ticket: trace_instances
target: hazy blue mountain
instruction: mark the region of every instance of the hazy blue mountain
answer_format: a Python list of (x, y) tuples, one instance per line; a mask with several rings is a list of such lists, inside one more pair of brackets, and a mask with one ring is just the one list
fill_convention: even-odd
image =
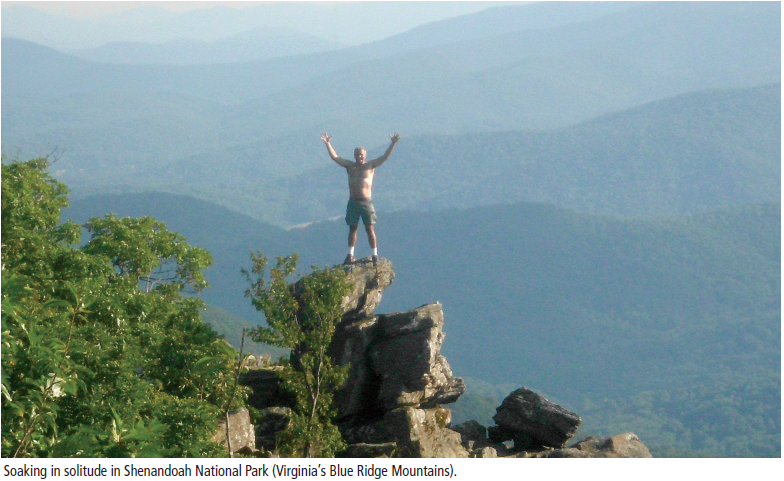
[[(543, 132), (519, 131), (457, 135), (404, 137), (389, 162), (378, 171), (374, 197), (379, 208), (386, 211), (403, 209), (428, 210), (498, 203), (500, 191), (505, 202), (540, 201), (585, 211), (629, 216), (682, 214), (744, 203), (774, 201), (780, 198), (780, 84), (758, 88), (688, 94), (605, 116), (571, 127)], [(317, 132), (300, 131), (284, 137), (223, 148), (213, 132), (225, 132), (224, 142), (238, 138), (215, 122), (204, 124), (203, 129), (189, 128), (188, 118), (220, 110), (221, 106), (139, 94), (130, 102), (117, 102), (108, 94), (83, 115), (69, 114), (80, 101), (78, 96), (60, 104), (57, 115), (70, 120), (59, 125), (51, 147), (77, 144), (52, 169), (82, 196), (88, 193), (158, 189), (196, 196), (278, 225), (286, 226), (342, 215), (346, 196), (346, 173), (330, 161)], [(99, 109), (108, 119), (103, 131), (77, 130)], [(11, 106), (16, 99), (4, 100), (3, 122), (31, 121), (17, 114), (25, 109)], [(354, 146), (337, 137), (333, 141), (338, 152), (348, 158)], [(177, 102), (181, 108), (167, 115), (160, 115), (167, 103)], [(207, 152), (183, 158), (183, 150), (190, 147)], [(370, 155), (380, 155), (384, 146), (370, 148)], [(89, 145), (100, 145), (98, 155), (90, 154)], [(134, 113), (134, 119), (123, 120), (127, 112)]]
[[(377, 146), (395, 129), (407, 138), (426, 133), (458, 133), (526, 129), (540, 130), (572, 124), (601, 114), (698, 88), (780, 81), (780, 5), (773, 3), (640, 5), (582, 23), (536, 31), (523, 30), (491, 39), (445, 45), (361, 61), (346, 50), (315, 55), (225, 66), (144, 66), (106, 65), (66, 56), (33, 44), (11, 39), (3, 39), (3, 152), (12, 157), (21, 148), (23, 158), (49, 151), (56, 145), (66, 151), (57, 175), (75, 188), (116, 189), (119, 183), (137, 187), (159, 183), (140, 178), (180, 160), (217, 159), (225, 166), (258, 158), (262, 172), (275, 172), (281, 148), (268, 146), (303, 134), (302, 140), (291, 145), (294, 152), (318, 147), (301, 147), (324, 131), (331, 131), (343, 152), (357, 145)], [(234, 106), (190, 97), (220, 91), (263, 99)], [(316, 156), (298, 160), (308, 167), (318, 165)], [(383, 45), (374, 45), (373, 50), (382, 56)], [(263, 158), (268, 149), (274, 157)]]
[[(776, 201), (781, 195), (780, 84), (758, 88), (688, 94), (608, 115), (567, 128), (543, 132), (517, 131), (403, 138), (390, 160), (377, 171), (374, 194), (377, 207), (385, 210), (432, 210), (519, 201), (539, 201), (590, 212), (629, 216), (678, 215), (745, 203)], [(342, 215), (346, 197), (345, 171), (332, 163), (315, 135), (299, 135), (196, 156), (153, 170), (146, 185), (210, 199), (277, 225), (290, 225)], [(338, 153), (348, 158), (353, 148), (341, 138), (333, 140)], [(380, 155), (385, 145), (370, 150), (370, 156)], [(302, 173), (291, 172), (297, 168), (310, 169)]]
[[(780, 5), (773, 3), (646, 3), (613, 14), (608, 7), (598, 7), (605, 15), (580, 23), (564, 25), (551, 21), (537, 28), (535, 21), (522, 22), (519, 30), (496, 29), (497, 17), (477, 14), (428, 26), (434, 33), (428, 42), (420, 29), (367, 45), (326, 53), (225, 66), (176, 67), (120, 66), (77, 62), (67, 55), (52, 63), (52, 52), (8, 37), (3, 40), (4, 95), (52, 95), (96, 91), (169, 91), (226, 102), (240, 102), (286, 91), (250, 109), (295, 101), (301, 113), (292, 109), (260, 110), (281, 120), (315, 116), (326, 121), (347, 116), (344, 112), (375, 111), (393, 122), (398, 111), (409, 111), (411, 105), (425, 104), (414, 110), (427, 119), (449, 120), (448, 114), (464, 114), (479, 105), (484, 113), (489, 107), (488, 102), (501, 99), (514, 102), (505, 109), (521, 112), (524, 119), (534, 100), (542, 103), (559, 93), (546, 107), (563, 109), (557, 116), (544, 109), (535, 110), (537, 122), (549, 125), (599, 103), (577, 120), (644, 101), (707, 87), (735, 87), (774, 82), (780, 78)], [(511, 128), (520, 128), (520, 119), (498, 111), (491, 117), (473, 119), (484, 129), (492, 118), (512, 122)], [(457, 110), (428, 117), (426, 113), (446, 101)], [(523, 5), (510, 10), (509, 18), (524, 17), (531, 6)], [(446, 36), (439, 33), (446, 29), (468, 32)], [(450, 44), (433, 47), (443, 41), (438, 38), (450, 38)], [(538, 9), (564, 9), (555, 5), (544, 5)], [(412, 51), (401, 45), (424, 45)], [(464, 24), (475, 22), (475, 29), (462, 28)], [(28, 81), (48, 71), (31, 85)]]
[(412, 134), (555, 128), (658, 99), (705, 88), (739, 88), (780, 81), (780, 10), (777, 4), (644, 4), (643, 6), (587, 22), (538, 31), (527, 29), (493, 38), (424, 49), (352, 65), (266, 97), (243, 104), (225, 120), (236, 129), (247, 129), (249, 136), (279, 135), (293, 127), (310, 126), (315, 131), (331, 128), (337, 136), (359, 139), (386, 134), (390, 127)]
[[(584, 21), (632, 8), (636, 5), (630, 2), (559, 2), (555, 4), (545, 2), (489, 8), (475, 14), (471, 12), (446, 19), (429, 22), (397, 35), (346, 50), (342, 57), (352, 57), (356, 60), (365, 60), (428, 47), (495, 37), (523, 29), (541, 29)], [(264, 26), (209, 42), (186, 39), (171, 40), (164, 43), (114, 42), (88, 49), (57, 49), (84, 59), (113, 64), (163, 64), (178, 65), (244, 62), (335, 50), (345, 45), (289, 28)], [(487, 2), (488, 7), (496, 3)], [(456, 13), (464, 9), (456, 8)]]
[[(447, 338), (443, 349), (455, 373), (494, 384), (518, 384), (537, 389), (584, 416), (586, 433), (607, 434), (629, 429), (664, 453), (665, 448), (720, 455), (752, 456), (780, 454), (780, 203), (738, 207), (680, 218), (628, 219), (587, 215), (542, 204), (513, 204), (429, 212), (382, 213), (377, 228), (381, 255), (394, 261), (396, 282), (386, 291), (379, 312), (403, 310), (437, 300), (444, 305)], [(101, 196), (74, 202), (66, 216), (81, 222), (88, 216), (114, 212), (120, 215), (152, 215), (214, 254), (216, 264), (206, 272), (213, 287), (204, 295), (208, 302), (259, 323), (261, 318), (241, 295), (245, 288), (238, 269), (248, 265), (248, 252), (256, 248), (271, 256), (299, 252), (301, 266), (334, 264), (344, 257), (346, 228), (341, 219), (285, 231), (187, 197), (154, 193), (145, 195)], [(359, 239), (358, 256), (368, 254), (364, 238)]]
[(118, 41), (163, 43), (179, 40), (213, 41), (232, 36), (241, 31), (263, 26), (295, 29), (336, 42), (355, 45), (381, 39), (407, 30), (420, 24), (479, 11), (508, 2), (270, 2), (237, 9), (220, 5), (182, 12), (171, 12), (152, 3), (140, 5), (127, 11), (94, 15), (84, 15), (80, 18), (45, 13), (25, 5), (15, 5), (2, 9), (2, 34), (26, 39), (57, 48), (92, 48)]
[(219, 64), (246, 62), (282, 57), (301, 55), (345, 48), (345, 45), (291, 29), (270, 27), (260, 27), (230, 37), (208, 42), (193, 40), (175, 40), (160, 44), (136, 42), (114, 42), (94, 48), (67, 51), (78, 57), (102, 63), (119, 64), (161, 64), (174, 65)]

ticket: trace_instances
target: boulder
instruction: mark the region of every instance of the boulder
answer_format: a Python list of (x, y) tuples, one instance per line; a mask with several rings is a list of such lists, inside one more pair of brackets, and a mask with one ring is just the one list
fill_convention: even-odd
[(452, 427), (450, 429), (461, 434), (462, 444), (469, 452), (470, 457), (475, 458), (494, 458), (507, 455), (509, 451), (504, 444), (492, 442), (488, 437), (488, 429), (476, 421), (472, 420)]
[(460, 433), (464, 444), (469, 441), (472, 441), (476, 443), (487, 443), (488, 439), (487, 434), (487, 428), (474, 420), (471, 420), (449, 428), (459, 433)]
[(581, 422), (581, 418), (576, 414), (547, 400), (542, 396), (524, 387), (509, 394), (497, 409), (497, 413), (493, 418), (500, 429), (492, 431), (493, 441), (500, 442), (512, 439), (515, 443), (515, 450), (528, 450), (540, 447), (563, 447), (567, 440), (573, 436)]
[(653, 458), (650, 452), (634, 433), (628, 432), (619, 435), (597, 438), (590, 437), (566, 448), (545, 450), (521, 453), (513, 457), (536, 458)]
[[(228, 435), (231, 442), (231, 449), (234, 454), (246, 448), (251, 451), (255, 450), (255, 444), (256, 436), (254, 427), (251, 423), (248, 408), (242, 408), (229, 414), (229, 424)], [(220, 444), (228, 448), (227, 442), (226, 419), (221, 417), (218, 421), (216, 430), (212, 438), (213, 442)]]

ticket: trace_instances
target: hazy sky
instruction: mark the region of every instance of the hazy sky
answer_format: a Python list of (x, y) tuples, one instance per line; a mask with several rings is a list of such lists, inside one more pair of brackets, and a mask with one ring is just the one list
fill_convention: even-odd
[(82, 1), (70, 2), (66, 1), (46, 2), (32, 2), (2, 1), (2, 8), (7, 8), (16, 5), (22, 5), (37, 9), (52, 14), (64, 16), (76, 19), (93, 18), (99, 18), (103, 15), (112, 14), (128, 11), (143, 5), (153, 3), (158, 7), (173, 12), (183, 12), (191, 10), (208, 8), (220, 5), (231, 8), (245, 8), (266, 3), (276, 3), (274, 2), (234, 2), (230, 1), (224, 2), (217, 1), (191, 2), (163, 1), (158, 2), (118, 1), (105, 2), (97, 1), (86, 2)]
[(112, 42), (123, 41), (159, 43), (182, 39), (212, 41), (259, 27), (275, 27), (293, 29), (346, 45), (356, 45), (377, 40), (406, 31), (423, 24), (455, 16), (469, 14), (507, 2), (450, 1), (360, 2), (24, 2), (2, 1), (2, 22), (3, 36), (12, 36), (59, 49), (93, 48)]

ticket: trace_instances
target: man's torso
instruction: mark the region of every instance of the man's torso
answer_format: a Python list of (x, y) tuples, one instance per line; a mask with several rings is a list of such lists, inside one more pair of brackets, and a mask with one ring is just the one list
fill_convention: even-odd
[(366, 163), (364, 164), (356, 164), (346, 168), (348, 175), (350, 195), (351, 198), (357, 200), (370, 199), (372, 196), (372, 186), (375, 170)]

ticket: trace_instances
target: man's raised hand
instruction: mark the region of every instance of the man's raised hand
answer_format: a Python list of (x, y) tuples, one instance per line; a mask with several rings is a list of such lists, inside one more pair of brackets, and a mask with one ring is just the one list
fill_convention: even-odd
[(323, 133), (321, 137), (321, 138), (325, 143), (329, 144), (332, 137), (333, 136), (329, 136), (327, 133)]
[(391, 134), (390, 137), (393, 143), (396, 143), (398, 140), (399, 142), (400, 137), (399, 133), (395, 132), (392, 136)]

